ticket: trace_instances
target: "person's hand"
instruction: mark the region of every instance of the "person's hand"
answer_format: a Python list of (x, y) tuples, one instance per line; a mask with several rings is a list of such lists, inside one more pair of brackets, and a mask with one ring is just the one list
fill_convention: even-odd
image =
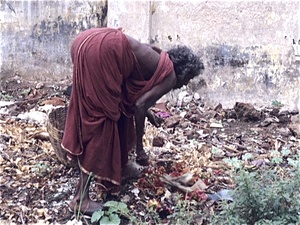
[(157, 120), (156, 116), (155, 116), (154, 112), (150, 111), (152, 110), (148, 110), (147, 109), (146, 116), (152, 125), (157, 126), (155, 127), (159, 127), (160, 125)]

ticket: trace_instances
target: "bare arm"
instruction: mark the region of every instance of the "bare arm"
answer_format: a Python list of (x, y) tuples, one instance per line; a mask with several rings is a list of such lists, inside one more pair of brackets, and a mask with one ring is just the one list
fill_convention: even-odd
[(135, 105), (135, 116), (136, 130), (137, 142), (136, 151), (138, 158), (142, 159), (146, 159), (148, 158), (143, 148), (143, 144), (142, 140), (144, 132), (144, 128), (145, 116), (146, 118), (148, 108), (152, 106), (155, 102), (165, 94), (169, 92), (174, 86), (176, 83), (177, 79), (174, 70), (170, 75), (165, 78), (161, 83), (155, 86), (138, 99)]

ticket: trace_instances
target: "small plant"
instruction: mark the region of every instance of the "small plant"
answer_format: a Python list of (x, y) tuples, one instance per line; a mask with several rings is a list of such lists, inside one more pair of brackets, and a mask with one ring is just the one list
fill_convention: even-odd
[(285, 157), (289, 155), (291, 151), (288, 149), (282, 149), (281, 154)]
[(14, 97), (8, 94), (4, 94), (0, 93), (0, 99), (5, 99), (3, 100), (8, 101)]
[(108, 207), (108, 209), (107, 211), (101, 210), (99, 210), (94, 213), (93, 214), (91, 220), (92, 223), (97, 222), (99, 222), (100, 225), (105, 224), (115, 224), (117, 225), (121, 223), (121, 221), (120, 216), (124, 216), (129, 219), (133, 222), (136, 223), (137, 219), (133, 216), (130, 213), (128, 209), (126, 204), (121, 202), (113, 201), (109, 201), (104, 204), (104, 207)]
[[(268, 169), (264, 171), (260, 171), (250, 172), (243, 170), (240, 171), (235, 178), (238, 186), (234, 191), (234, 196), (239, 196), (230, 203), (226, 201), (222, 202), (222, 211), (215, 213), (211, 216), (211, 224), (247, 224), (251, 225), (262, 224), (299, 224), (300, 220), (299, 214), (300, 210), (300, 203), (299, 199), (300, 189), (300, 179), (299, 177), (300, 173), (297, 167), (289, 174), (289, 177), (285, 179), (277, 174), (274, 170)], [(290, 160), (294, 164), (295, 166), (295, 161)]]
[(242, 156), (242, 158), (243, 160), (254, 159), (254, 158), (253, 154), (249, 153), (246, 153), (246, 154)]
[(197, 209), (197, 204), (199, 204), (195, 201), (186, 199), (182, 200), (182, 195), (179, 195), (178, 201), (176, 205), (172, 211), (174, 212), (166, 218), (170, 219), (169, 224), (197, 224), (196, 222), (196, 218), (200, 218), (202, 217), (201, 210)]
[(43, 176), (44, 172), (48, 170), (49, 168), (50, 170), (50, 166), (46, 164), (42, 164), (38, 163), (39, 164), (35, 164), (31, 171), (36, 173), (40, 176)]
[(271, 158), (272, 156), (271, 162), (275, 164), (279, 164), (283, 162), (283, 160), (282, 156), (280, 152), (276, 150), (272, 150), (270, 151), (271, 155)]
[(272, 103), (273, 106), (282, 107), (285, 105), (280, 102), (281, 101), (274, 100)]
[(232, 157), (234, 158), (227, 158), (223, 159), (224, 162), (230, 165), (236, 170), (238, 170), (244, 167), (244, 163), (243, 161), (238, 159), (237, 157)]
[(19, 94), (24, 95), (29, 95), (30, 91), (31, 93), (31, 88), (27, 88), (29, 89), (25, 89)]
[(220, 150), (222, 149), (216, 148), (218, 147), (213, 147), (212, 150), (212, 154), (217, 154), (222, 151)]

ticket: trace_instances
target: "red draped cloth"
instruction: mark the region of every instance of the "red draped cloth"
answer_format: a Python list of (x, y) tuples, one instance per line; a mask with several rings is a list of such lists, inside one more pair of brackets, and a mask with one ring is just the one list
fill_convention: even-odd
[(83, 32), (78, 35), (73, 42), (71, 49), (71, 54), (73, 65), (73, 88), (70, 100), (62, 146), (68, 153), (68, 158), (72, 160), (79, 160), (82, 171), (88, 174), (92, 172), (101, 184), (102, 190), (109, 190), (113, 193), (118, 193), (120, 189), (122, 170), (126, 165), (128, 160), (128, 154), (135, 142), (135, 133), (133, 119), (134, 109), (134, 105), (137, 99), (153, 87), (158, 84), (173, 71), (173, 64), (167, 53), (162, 52), (158, 66), (154, 74), (150, 80), (145, 80), (140, 72), (138, 63), (135, 57), (131, 46), (127, 38), (120, 30), (109, 28), (95, 28)]

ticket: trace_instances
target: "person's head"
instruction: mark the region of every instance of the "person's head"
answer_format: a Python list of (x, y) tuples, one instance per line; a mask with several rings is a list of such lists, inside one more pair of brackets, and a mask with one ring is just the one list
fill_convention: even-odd
[(200, 59), (192, 50), (185, 46), (178, 46), (174, 48), (173, 48), (166, 52), (170, 55), (169, 56), (173, 63), (175, 72), (177, 78), (177, 82), (173, 89), (179, 88), (183, 86), (188, 84), (189, 80), (193, 78), (201, 73), (201, 70), (204, 70), (204, 66)]

